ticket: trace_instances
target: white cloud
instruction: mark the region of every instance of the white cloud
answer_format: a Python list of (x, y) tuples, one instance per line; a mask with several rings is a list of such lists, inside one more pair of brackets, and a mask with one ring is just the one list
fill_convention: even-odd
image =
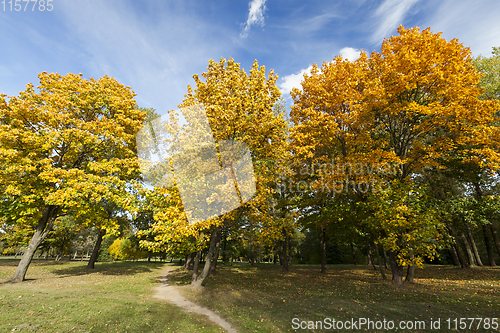
[(391, 32), (401, 24), (403, 19), (411, 8), (418, 0), (385, 0), (378, 8), (374, 14), (374, 16), (378, 18), (378, 22), (377, 23), (378, 27), (372, 35), (371, 38), (371, 42), (375, 44), (381, 43), (384, 37), (388, 37)]
[(340, 50), (340, 55), (344, 58), (352, 62), (353, 61), (354, 61), (360, 57), (360, 50), (352, 48), (353, 47), (345, 47)]
[(293, 88), (297, 88), (301, 89), (301, 81), (303, 80), (304, 74), (310, 74), (311, 68), (312, 70), (312, 65), (307, 68), (302, 70), (295, 74), (287, 75), (289, 76), (284, 76), (282, 81), (278, 86), (283, 95), (286, 95), (285, 98), (289, 97), (288, 95)]
[(266, 8), (265, 5), (266, 0), (252, 0), (249, 4), (249, 11), (247, 20), (244, 28), (239, 37), (246, 38), (252, 25), (257, 25), (264, 26), (264, 12)]
[[(293, 88), (301, 89), (301, 83), (303, 80), (305, 74), (309, 75), (312, 69), (312, 65), (301, 70), (295, 74), (292, 74), (282, 77), (282, 81), (278, 85), (279, 88), (283, 95), (285, 95), (284, 98), (287, 99), (291, 96), (289, 95)], [(345, 47), (340, 50), (340, 55), (344, 58), (348, 59), (350, 61), (355, 61), (360, 55), (360, 50), (350, 47)]]

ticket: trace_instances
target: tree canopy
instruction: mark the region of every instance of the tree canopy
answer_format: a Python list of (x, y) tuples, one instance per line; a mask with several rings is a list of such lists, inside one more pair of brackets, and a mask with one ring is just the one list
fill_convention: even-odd
[[(50, 231), (57, 217), (66, 214), (75, 216), (94, 215), (100, 210), (99, 205), (104, 199), (123, 207), (130, 201), (125, 190), (127, 181), (140, 176), (136, 155), (135, 136), (144, 120), (144, 113), (135, 107), (134, 92), (107, 75), (99, 79), (84, 79), (82, 75), (69, 74), (65, 76), (46, 72), (39, 74), (40, 84), (36, 90), (31, 83), (19, 95), (8, 98), (3, 94), (0, 100), (0, 178), (2, 184), (6, 184), (3, 196), (10, 203), (5, 223), (25, 224), (34, 226), (36, 231), (13, 279), (22, 281), (34, 251)], [(111, 229), (116, 227), (109, 218), (101, 227)]]

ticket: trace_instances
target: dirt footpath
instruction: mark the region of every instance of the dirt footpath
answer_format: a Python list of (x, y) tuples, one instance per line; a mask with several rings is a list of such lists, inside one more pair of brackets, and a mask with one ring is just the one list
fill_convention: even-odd
[(168, 285), (167, 278), (168, 273), (170, 270), (170, 265), (164, 273), (160, 286), (154, 288), (156, 292), (153, 297), (164, 300), (168, 301), (173, 304), (184, 309), (184, 311), (191, 312), (202, 315), (206, 315), (208, 319), (225, 329), (227, 332), (234, 333), (238, 332), (226, 321), (212, 311), (206, 308), (200, 306), (188, 300), (180, 294), (176, 287)]

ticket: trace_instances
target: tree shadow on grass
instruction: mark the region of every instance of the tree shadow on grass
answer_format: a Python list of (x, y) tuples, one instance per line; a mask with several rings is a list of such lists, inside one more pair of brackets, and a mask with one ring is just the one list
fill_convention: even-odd
[(0, 261), (0, 266), (6, 266), (4, 267), (12, 266), (14, 267), (18, 265), (20, 260), (20, 258), (18, 259), (3, 259), (3, 257)]
[(416, 270), (415, 274), (415, 278), (431, 278), (437, 280), (468, 280), (477, 281), (481, 280), (484, 281), (498, 281), (500, 278), (500, 267), (490, 267), (488, 266), (472, 268), (460, 268), (455, 266), (433, 265), (426, 265), (423, 270)]
[[(60, 265), (64, 265), (70, 263), (68, 262), (71, 262), (66, 259), (57, 261), (53, 259), (41, 259), (33, 258), (30, 265), (37, 266), (43, 266)], [(1, 258), (0, 261), (0, 266), (4, 266), (7, 267), (9, 266), (14, 267), (18, 265), (21, 259), (20, 257), (16, 259), (12, 258)], [(75, 261), (70, 261), (73, 262)]]
[[(326, 274), (320, 274), (320, 265), (294, 265), (290, 267), (290, 271), (285, 273), (279, 265), (258, 265), (254, 266), (237, 264), (230, 266), (218, 265), (218, 269), (223, 274), (207, 277), (207, 283), (212, 286), (224, 286), (228, 285), (235, 286), (247, 283), (253, 284), (256, 279), (269, 286), (278, 286), (285, 282), (293, 281), (304, 287), (316, 289), (333, 281), (338, 284), (357, 287), (367, 283), (371, 285), (382, 285), (386, 288), (392, 289), (394, 287), (391, 282), (391, 270), (385, 270), (388, 279), (383, 281), (378, 269), (374, 270), (372, 266), (362, 265), (329, 265)], [(417, 269), (415, 273), (416, 284), (405, 284), (406, 286), (419, 285), (419, 279), (432, 279), (437, 280), (489, 282), (498, 281), (500, 277), (500, 267), (494, 268), (489, 267), (470, 269), (462, 269), (451, 266), (426, 265), (423, 269)], [(180, 270), (169, 273), (169, 285), (189, 285), (191, 273)], [(233, 281), (238, 281), (237, 285)], [(255, 287), (250, 285), (250, 289)]]
[[(191, 270), (185, 270), (181, 267), (177, 267), (179, 268), (170, 269), (170, 270), (167, 276), (166, 281), (167, 284), (173, 286), (185, 286), (190, 284), (191, 283), (193, 271)], [(162, 282), (163, 282), (162, 279), (164, 276), (157, 281)]]
[[(310, 278), (323, 277), (342, 278), (363, 281), (372, 281), (376, 282), (380, 280), (380, 273), (377, 266), (377, 270), (374, 270), (372, 266), (364, 265), (340, 264), (328, 264), (327, 274), (320, 274), (320, 265), (303, 265), (299, 264), (291, 266), (289, 273), (283, 273), (280, 265), (261, 264), (261, 266), (256, 265), (257, 269), (253, 268), (255, 274), (265, 270), (264, 274), (285, 275), (297, 275)], [(438, 280), (458, 280), (481, 281), (498, 281), (500, 278), (500, 266), (492, 267), (488, 266), (465, 269), (449, 265), (425, 265), (423, 269), (417, 268), (415, 272), (415, 278), (430, 278)], [(251, 273), (252, 267), (247, 264), (245, 265), (225, 266), (230, 269), (238, 268), (232, 274), (239, 271), (241, 273), (245, 271)], [(390, 281), (392, 275), (391, 271), (386, 269), (385, 272)], [(406, 267), (403, 274), (406, 276)]]
[(77, 265), (60, 269), (53, 270), (53, 273), (62, 277), (96, 274), (120, 276), (127, 275), (134, 275), (134, 274), (151, 272), (165, 265), (165, 263), (141, 262), (119, 262), (101, 263), (97, 262), (94, 269), (87, 269), (86, 264), (82, 265)]

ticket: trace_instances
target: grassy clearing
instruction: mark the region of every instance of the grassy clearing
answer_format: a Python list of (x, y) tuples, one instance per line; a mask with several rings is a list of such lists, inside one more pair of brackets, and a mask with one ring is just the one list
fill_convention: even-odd
[[(320, 275), (318, 266), (293, 266), (289, 274), (282, 273), (279, 267), (264, 264), (253, 267), (236, 264), (232, 266), (218, 265), (218, 273), (206, 279), (204, 292), (195, 292), (187, 288), (182, 288), (182, 293), (192, 300), (217, 312), (228, 321), (240, 332), (285, 332), (292, 331), (292, 318), (298, 318), (305, 321), (321, 321), (326, 317), (344, 321), (353, 318), (369, 318), (374, 321), (384, 319), (393, 320), (397, 326), (400, 320), (426, 321), (426, 329), (417, 329), (418, 332), (430, 331), (429, 320), (441, 318), (441, 331), (448, 331), (446, 319), (478, 317), (485, 318), (500, 318), (500, 268), (486, 268), (465, 270), (446, 266), (426, 266), (424, 270), (417, 270), (415, 283), (398, 289), (388, 281), (382, 281), (378, 272), (367, 266), (341, 265), (331, 266), (326, 275)], [(181, 286), (190, 283), (190, 274), (178, 269), (171, 273), (169, 281)], [(458, 330), (462, 332), (495, 331), (475, 329)], [(365, 332), (377, 330), (362, 329)]]
[[(96, 270), (87, 270), (84, 262), (60, 262), (40, 260), (34, 260), (27, 273), (28, 281), (18, 284), (0, 284), (0, 332), (10, 332), (13, 328), (23, 324), (40, 325), (38, 332), (224, 332), (221, 328), (209, 321), (206, 317), (185, 313), (180, 309), (163, 301), (152, 298), (153, 291), (152, 286), (157, 285), (165, 263), (134, 262), (96, 263)], [(18, 260), (2, 259), (0, 263), (0, 281), (7, 279), (14, 273)], [(21, 331), (30, 331), (27, 327)]]
[[(446, 319), (478, 317), (485, 318), (500, 318), (500, 268), (462, 269), (444, 266), (429, 266), (416, 272), (416, 283), (400, 288), (381, 280), (378, 272), (367, 266), (341, 265), (331, 266), (326, 275), (321, 275), (317, 266), (292, 266), (290, 273), (284, 274), (279, 267), (264, 264), (253, 267), (247, 264), (235, 264), (231, 266), (218, 265), (218, 274), (207, 278), (203, 291), (194, 291), (189, 288), (180, 288), (183, 294), (197, 303), (213, 310), (228, 321), (240, 332), (292, 332), (292, 318), (298, 318), (304, 321), (322, 321), (325, 317), (340, 320), (367, 318), (374, 320), (392, 320), (398, 325), (399, 320), (426, 322), (426, 328), (412, 331), (431, 332), (428, 321), (441, 318), (441, 331), (448, 331)], [(223, 330), (210, 322), (205, 317), (183, 312), (169, 303), (152, 298), (153, 286), (157, 285), (165, 264), (141, 262), (97, 263), (95, 271), (86, 270), (85, 263), (35, 260), (28, 272), (28, 281), (20, 284), (0, 284), (0, 332), (9, 332), (20, 324), (41, 325), (38, 332), (222, 332)], [(191, 273), (175, 267), (169, 275), (169, 283), (181, 286), (190, 284)], [(19, 260), (1, 259), (0, 264), (0, 281), (12, 275)], [(495, 331), (474, 329), (456, 330), (462, 332)], [(363, 329), (358, 331), (373, 332), (378, 330)]]

